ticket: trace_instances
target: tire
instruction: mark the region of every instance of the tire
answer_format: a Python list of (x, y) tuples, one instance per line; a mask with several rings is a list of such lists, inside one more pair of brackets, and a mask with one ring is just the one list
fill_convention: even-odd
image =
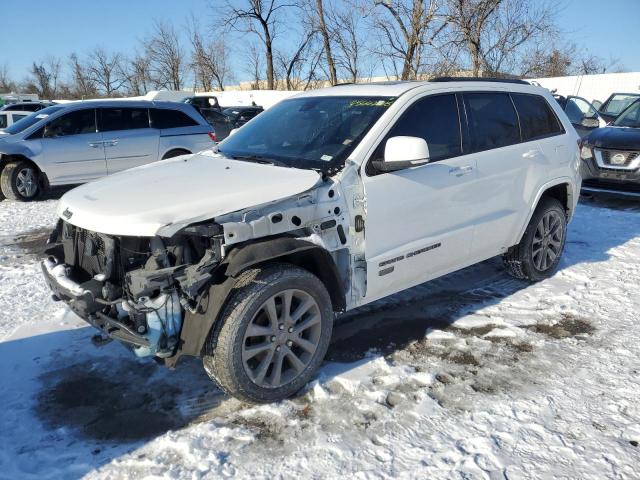
[(0, 189), (3, 195), (8, 199), (25, 202), (35, 200), (42, 191), (42, 187), (40, 184), (40, 173), (34, 165), (26, 161), (11, 161), (6, 164), (0, 175)]
[(540, 281), (553, 275), (557, 268), (565, 245), (567, 224), (567, 218), (565, 208), (556, 198), (547, 197), (542, 199), (535, 211), (519, 244), (512, 247), (503, 255), (503, 262), (509, 274), (520, 279), (526, 279), (532, 282)]
[(166, 153), (165, 154), (162, 158), (162, 160), (168, 159), (183, 155), (184, 155), (192, 153), (188, 151), (183, 149), (175, 149), (177, 150), (172, 150)]
[[(271, 264), (263, 268), (248, 270), (242, 274), (231, 292), (217, 324), (207, 340), (203, 364), (209, 376), (227, 393), (243, 401), (254, 403), (266, 403), (278, 401), (294, 395), (310, 380), (322, 362), (330, 342), (334, 316), (329, 295), (323, 283), (310, 272), (289, 264)], [(288, 299), (289, 306), (288, 315), (284, 315)]]

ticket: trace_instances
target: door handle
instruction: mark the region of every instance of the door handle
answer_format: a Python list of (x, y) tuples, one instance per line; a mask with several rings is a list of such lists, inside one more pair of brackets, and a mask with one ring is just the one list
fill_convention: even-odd
[(471, 173), (473, 170), (473, 166), (469, 165), (465, 166), (452, 168), (448, 171), (450, 175), (455, 175), (456, 177), (460, 177), (467, 174)]
[(104, 142), (105, 146), (116, 146), (118, 144), (118, 140), (109, 140), (111, 141), (106, 141)]
[(522, 156), (524, 159), (532, 159), (538, 157), (540, 153), (539, 150), (534, 150), (536, 149), (525, 152)]
[(103, 145), (103, 142), (89, 142), (88, 145), (93, 148), (97, 148)]

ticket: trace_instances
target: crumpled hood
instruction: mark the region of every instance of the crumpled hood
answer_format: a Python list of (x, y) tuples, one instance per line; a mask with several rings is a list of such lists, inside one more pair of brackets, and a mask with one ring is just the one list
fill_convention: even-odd
[(58, 206), (58, 215), (66, 221), (81, 228), (102, 233), (125, 236), (153, 236), (161, 233), (166, 236), (170, 236), (186, 225), (235, 211), (286, 198), (311, 189), (321, 178), (318, 172), (228, 159), (222, 155), (209, 152), (173, 158), (118, 173), (78, 187), (62, 196)]

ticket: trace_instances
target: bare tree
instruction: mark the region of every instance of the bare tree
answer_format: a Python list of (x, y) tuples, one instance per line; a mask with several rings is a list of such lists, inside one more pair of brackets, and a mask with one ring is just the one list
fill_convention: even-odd
[(136, 96), (144, 95), (149, 91), (152, 81), (149, 74), (150, 62), (147, 56), (136, 52), (132, 58), (124, 61), (124, 68), (126, 79), (126, 89), (128, 94)]
[(466, 51), (470, 61), (472, 76), (479, 76), (481, 71), (494, 75), (508, 72), (514, 68), (525, 46), (546, 35), (551, 36), (557, 34), (552, 19), (552, 12), (550, 6), (543, 2), (533, 3), (528, 0), (449, 0), (449, 20), (457, 36), (456, 42)]
[(578, 59), (574, 73), (581, 75), (594, 74), (601, 74), (609, 72), (619, 73), (625, 71), (625, 68), (618, 59), (612, 57), (607, 60), (587, 52), (582, 57)]
[(298, 43), (292, 53), (288, 55), (283, 52), (278, 52), (276, 57), (278, 69), (280, 73), (280, 78), (285, 80), (285, 88), (288, 90), (295, 90), (300, 89), (303, 81), (303, 76), (308, 77), (310, 73), (302, 74), (306, 66), (309, 69), (315, 69), (318, 63), (313, 61), (309, 62), (308, 56), (315, 59), (318, 49), (313, 50), (314, 45), (313, 41), (316, 35), (316, 31), (308, 31)]
[(240, 3), (242, 7), (237, 7), (228, 0), (227, 0), (225, 20), (225, 24), (242, 32), (255, 34), (260, 40), (264, 48), (265, 54), (267, 89), (274, 89), (274, 53), (273, 42), (277, 34), (277, 28), (278, 24), (282, 19), (282, 10), (293, 6), (293, 4), (284, 3), (280, 0), (245, 0), (233, 2), (236, 4)]
[(72, 53), (69, 58), (69, 64), (71, 68), (71, 73), (72, 83), (70, 86), (71, 92), (73, 96), (81, 99), (93, 97), (97, 95), (97, 89), (95, 83), (89, 74), (88, 68), (80, 59), (76, 53)]
[(250, 44), (244, 55), (246, 60), (243, 62), (245, 66), (244, 70), (251, 77), (251, 88), (255, 90), (262, 88), (262, 73), (264, 70), (263, 56), (255, 44)]
[(123, 64), (121, 54), (117, 53), (111, 54), (101, 47), (97, 47), (89, 54), (90, 60), (88, 71), (89, 76), (99, 92), (107, 97), (114, 96), (127, 82), (127, 76)]
[(4, 63), (0, 65), (0, 91), (5, 92), (11, 92), (15, 90), (16, 86), (14, 82), (11, 78), (9, 72), (9, 68), (7, 64)]
[(335, 60), (332, 51), (332, 36), (326, 23), (324, 8), (324, 0), (314, 0), (313, 24), (312, 31), (317, 29), (322, 38), (324, 56), (326, 63), (329, 80), (331, 85), (336, 85), (338, 82)]
[(155, 21), (154, 26), (154, 30), (151, 36), (145, 43), (145, 49), (149, 64), (150, 77), (153, 81), (156, 87), (161, 87), (173, 90), (179, 90), (182, 88), (186, 66), (184, 50), (177, 33), (173, 25), (163, 21)]
[(327, 15), (330, 31), (335, 45), (334, 54), (337, 70), (349, 81), (355, 83), (361, 73), (362, 64), (366, 48), (366, 32), (363, 27), (363, 18), (368, 15), (367, 7), (355, 1), (350, 1), (343, 4), (341, 8), (332, 7)]
[(227, 45), (223, 35), (213, 35), (213, 38), (205, 38), (200, 31), (196, 22), (194, 21), (192, 27), (191, 35), (192, 55), (192, 66), (194, 70), (196, 84), (199, 82), (204, 91), (218, 90), (223, 92), (225, 82), (230, 73), (229, 54)]
[(41, 97), (48, 99), (53, 99), (57, 97), (58, 87), (58, 81), (60, 76), (62, 64), (60, 59), (56, 57), (50, 56), (43, 61), (37, 62), (33, 62), (30, 72), (30, 77), (28, 80), (37, 94)]
[(383, 49), (378, 51), (382, 59), (390, 57), (400, 61), (402, 66), (398, 73), (395, 61), (392, 66), (402, 80), (416, 78), (421, 68), (425, 46), (433, 46), (434, 41), (447, 25), (447, 21), (440, 11), (440, 2), (435, 0), (376, 0), (375, 5), (383, 9), (389, 15), (381, 15), (376, 18), (376, 27), (382, 34), (382, 43)]

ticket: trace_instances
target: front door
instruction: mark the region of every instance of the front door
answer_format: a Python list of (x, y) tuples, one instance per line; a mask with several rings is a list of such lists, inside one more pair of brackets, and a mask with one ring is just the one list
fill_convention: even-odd
[[(471, 254), (474, 229), (474, 210), (477, 199), (473, 189), (477, 174), (475, 161), (472, 156), (463, 154), (462, 131), (455, 94), (424, 96), (410, 105), (387, 135), (368, 163), (363, 180), (366, 197), (365, 246), (367, 269), (367, 288), (365, 301), (370, 301), (420, 283), (467, 264)], [(387, 137), (410, 136), (425, 138), (429, 147), (431, 161), (425, 165), (387, 173), (374, 171), (371, 160), (382, 159)]]
[(120, 107), (116, 108), (102, 108), (98, 111), (101, 115), (100, 130), (102, 132), (108, 172), (110, 174), (123, 170), (146, 164), (158, 160), (159, 138), (159, 130), (150, 128), (148, 109), (144, 108)]
[(101, 133), (97, 132), (96, 123), (96, 109), (83, 109), (70, 112), (52, 120), (45, 126), (42, 138), (27, 141), (40, 141), (49, 182), (53, 185), (81, 183), (106, 175), (107, 171)]

